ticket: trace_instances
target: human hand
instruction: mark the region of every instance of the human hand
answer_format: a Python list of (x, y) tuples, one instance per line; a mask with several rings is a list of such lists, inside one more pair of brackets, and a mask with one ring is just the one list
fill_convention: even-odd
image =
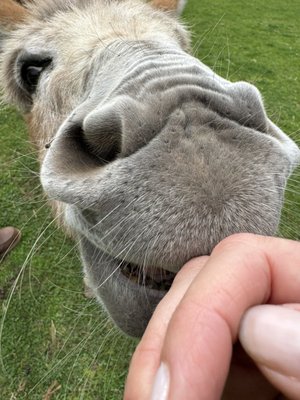
[[(127, 381), (124, 400), (212, 400), (221, 398), (222, 394), (224, 399), (263, 400), (274, 399), (279, 390), (291, 399), (300, 400), (300, 305), (292, 304), (288, 307), (267, 305), (257, 306), (264, 303), (274, 304), (300, 303), (300, 243), (283, 239), (265, 237), (247, 234), (238, 234), (225, 239), (215, 248), (210, 257), (199, 257), (188, 262), (178, 274), (169, 292), (158, 306), (133, 357)], [(231, 362), (233, 344), (237, 341), (238, 335), (244, 348), (273, 386), (266, 381), (255, 366), (243, 352), (241, 346), (236, 345), (235, 353)]]

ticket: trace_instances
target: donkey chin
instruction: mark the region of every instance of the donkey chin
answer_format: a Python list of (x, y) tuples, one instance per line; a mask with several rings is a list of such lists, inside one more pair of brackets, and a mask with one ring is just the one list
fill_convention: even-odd
[[(231, 83), (217, 75), (199, 61), (178, 48), (149, 41), (131, 42), (115, 42), (102, 51), (101, 58), (110, 60), (90, 78), (88, 92), (80, 105), (76, 107), (61, 126), (43, 162), (41, 174), (43, 187), (50, 197), (66, 203), (65, 216), (67, 223), (78, 235), (87, 282), (119, 327), (129, 335), (141, 336), (156, 306), (169, 288), (176, 273), (186, 261), (195, 256), (208, 255), (219, 241), (231, 234), (239, 232), (250, 232), (266, 235), (275, 235), (278, 226), (286, 181), (299, 160), (299, 149), (284, 133), (267, 118), (259, 92), (254, 86), (244, 82)], [(100, 82), (111, 82), (104, 89)], [(110, 79), (112, 65), (114, 69), (114, 78)]]

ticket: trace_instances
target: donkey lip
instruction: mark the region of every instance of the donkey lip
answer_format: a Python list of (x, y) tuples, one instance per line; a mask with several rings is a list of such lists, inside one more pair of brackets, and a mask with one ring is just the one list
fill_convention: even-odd
[[(158, 290), (149, 287), (142, 283), (134, 282), (134, 274), (130, 274), (130, 270), (136, 270), (143, 271), (142, 268), (121, 260), (105, 252), (92, 242), (82, 235), (79, 244), (81, 256), (84, 264), (87, 285), (92, 289), (94, 294), (108, 312), (110, 316), (117, 326), (125, 333), (134, 337), (141, 337), (149, 322), (157, 305), (165, 295), (168, 292), (162, 288)], [(126, 275), (132, 275), (131, 279)]]

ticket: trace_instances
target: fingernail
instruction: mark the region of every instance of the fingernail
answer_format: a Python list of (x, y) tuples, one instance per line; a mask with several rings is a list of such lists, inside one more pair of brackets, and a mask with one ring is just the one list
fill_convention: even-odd
[(169, 371), (167, 365), (163, 363), (162, 362), (156, 374), (154, 381), (153, 387), (152, 389), (151, 400), (167, 400), (169, 389), (169, 380), (170, 382)]
[(299, 361), (300, 357), (300, 312), (287, 307), (268, 305), (254, 307), (246, 312), (241, 324), (239, 337), (242, 344), (245, 349), (258, 363), (282, 374), (293, 376), (300, 379), (300, 365)]

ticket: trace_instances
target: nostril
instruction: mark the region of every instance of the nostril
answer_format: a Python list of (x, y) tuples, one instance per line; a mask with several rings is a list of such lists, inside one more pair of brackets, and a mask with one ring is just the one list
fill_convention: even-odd
[(107, 163), (112, 161), (116, 159), (120, 151), (120, 141), (113, 135), (108, 132), (103, 133), (97, 132), (93, 133), (84, 131), (82, 131), (83, 139), (83, 143), (89, 153), (96, 157), (102, 163)]
[(253, 85), (246, 82), (237, 82), (229, 85), (229, 91), (234, 100), (235, 104), (235, 110), (237, 114), (239, 122), (243, 125), (263, 132), (267, 132), (267, 118), (262, 99), (261, 95), (258, 89)]
[(72, 139), (72, 142), (77, 145), (84, 150), (86, 150), (86, 146), (84, 142), (83, 135), (83, 131), (81, 123), (76, 121), (77, 122), (71, 121), (67, 121), (63, 126), (61, 130), (63, 134), (66, 138)]
[(82, 130), (83, 140), (88, 150), (102, 162), (111, 162), (116, 158), (120, 151), (122, 136), (122, 122), (121, 118), (112, 105), (108, 105), (97, 108), (87, 115), (83, 122)]
[[(88, 157), (99, 165), (105, 164), (114, 160), (119, 152), (119, 142), (116, 136), (112, 134), (110, 130), (103, 130), (105, 132), (89, 130), (85, 130), (81, 122), (72, 120), (74, 121), (68, 121), (64, 126), (62, 131), (64, 136), (68, 141), (68, 150), (75, 152), (79, 150), (84, 153), (86, 157)], [(50, 148), (50, 144), (46, 144), (47, 148)]]

